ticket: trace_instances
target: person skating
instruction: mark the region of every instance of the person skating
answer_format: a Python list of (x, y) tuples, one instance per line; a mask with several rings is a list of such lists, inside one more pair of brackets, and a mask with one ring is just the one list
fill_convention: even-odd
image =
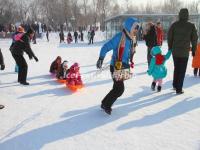
[(165, 63), (170, 57), (172, 52), (171, 51), (170, 49), (166, 55), (162, 55), (162, 51), (159, 46), (155, 46), (157, 47), (153, 47), (151, 51), (152, 58), (150, 64), (149, 70), (147, 71), (149, 75), (152, 75), (153, 79), (152, 86), (151, 84), (151, 88), (154, 92), (157, 83), (158, 83), (157, 90), (159, 93), (161, 90), (162, 86), (163, 78), (165, 78), (167, 74), (167, 68), (165, 67)]
[(194, 76), (197, 76), (197, 74), (200, 78), (200, 43), (198, 43), (196, 52), (194, 58), (193, 56), (192, 66), (194, 69)]
[(183, 84), (187, 67), (188, 59), (189, 58), (190, 44), (192, 44), (192, 49), (191, 47), (192, 53), (193, 58), (195, 55), (197, 44), (198, 37), (197, 35), (197, 31), (194, 24), (189, 22), (188, 23), (189, 15), (188, 9), (184, 8), (180, 10), (179, 15), (179, 20), (172, 24), (168, 32), (168, 49), (173, 49), (172, 54), (173, 55), (174, 67), (173, 87), (177, 94), (182, 94), (184, 93), (182, 87), (183, 89)]
[(24, 52), (29, 56), (29, 60), (30, 59), (34, 58), (37, 63), (38, 59), (33, 52), (30, 46), (30, 40), (34, 35), (34, 31), (31, 27), (20, 39), (15, 39), (16, 41), (12, 47), (11, 50), (12, 55), (15, 60), (17, 65), (18, 65), (19, 69), (18, 76), (18, 82), (23, 85), (29, 85), (29, 83), (27, 81), (27, 76), (28, 66), (26, 62), (26, 61), (23, 56)]
[(146, 43), (147, 49), (147, 57), (148, 67), (150, 64), (151, 59), (151, 55), (150, 52), (151, 54), (151, 49), (155, 46), (157, 46), (157, 38), (155, 26), (152, 22), (149, 22), (147, 25), (147, 29), (144, 33), (143, 37)]
[[(122, 78), (118, 79), (117, 72), (126, 69), (130, 70), (130, 66), (129, 62), (131, 58), (132, 49), (134, 45), (133, 40), (133, 35), (134, 37), (137, 33), (139, 26), (137, 23), (138, 22), (136, 18), (129, 18), (124, 22), (123, 27), (123, 31), (117, 34), (110, 40), (106, 43), (105, 43), (101, 49), (99, 58), (97, 62), (97, 68), (102, 68), (102, 64), (107, 52), (111, 50), (113, 50), (113, 54), (110, 66), (110, 71), (113, 79), (114, 85), (113, 83), (113, 88), (106, 96), (102, 101), (101, 107), (107, 114), (111, 114), (112, 108), (111, 108), (113, 104), (117, 99), (119, 97), (123, 94), (124, 90), (124, 81)], [(128, 72), (127, 76), (130, 73)]]

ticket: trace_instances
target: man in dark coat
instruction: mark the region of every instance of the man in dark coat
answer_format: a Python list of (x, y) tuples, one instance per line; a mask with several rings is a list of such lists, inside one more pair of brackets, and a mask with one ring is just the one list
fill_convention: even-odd
[(38, 43), (36, 41), (37, 36), (37, 32), (39, 28), (39, 25), (38, 27), (36, 23), (35, 23), (31, 25), (33, 26), (32, 27), (35, 32), (34, 33), (33, 40), (33, 44), (34, 44)]
[(157, 38), (155, 26), (152, 22), (149, 22), (148, 24), (148, 28), (146, 32), (144, 33), (143, 37), (146, 43), (147, 49), (147, 56), (148, 66), (150, 65), (151, 57), (152, 57), (151, 54), (151, 49), (155, 46), (157, 46)]
[(93, 28), (90, 34), (90, 39), (89, 44), (93, 44), (95, 33), (94, 29)]
[(64, 32), (62, 30), (59, 34), (60, 39), (60, 43), (64, 42)]
[(81, 40), (82, 41), (84, 41), (84, 35), (82, 30), (80, 34)]
[(79, 42), (78, 41), (78, 32), (76, 30), (74, 33), (75, 43)]
[(172, 24), (168, 32), (168, 49), (172, 49), (172, 53), (174, 62), (174, 70), (173, 87), (176, 91), (177, 94), (183, 94), (183, 90), (182, 89), (186, 71), (189, 55), (190, 48), (190, 44), (192, 44), (192, 49), (191, 47), (192, 53), (192, 55), (194, 58), (197, 45), (198, 36), (197, 35), (197, 31), (194, 24), (188, 22), (189, 17), (189, 13), (187, 9), (183, 8), (185, 9), (181, 9), (179, 13), (179, 20)]
[[(5, 66), (3, 56), (0, 48), (0, 67), (1, 65), (0, 69), (3, 70), (5, 69)], [(4, 107), (4, 105), (0, 105), (0, 109), (3, 109)]]
[(19, 69), (18, 76), (18, 82), (23, 85), (28, 85), (30, 84), (26, 81), (27, 77), (27, 74), (28, 66), (25, 59), (24, 60), (23, 53), (26, 52), (30, 59), (34, 58), (37, 63), (38, 59), (33, 52), (30, 46), (30, 40), (34, 35), (34, 31), (31, 27), (21, 38), (22, 39), (17, 39), (17, 40), (11, 48), (10, 47), (12, 55), (15, 60), (17, 65), (18, 65)]

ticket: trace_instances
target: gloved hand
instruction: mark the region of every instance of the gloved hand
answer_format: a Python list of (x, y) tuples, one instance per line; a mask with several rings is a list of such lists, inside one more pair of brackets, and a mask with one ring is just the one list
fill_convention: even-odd
[(134, 68), (134, 64), (135, 63), (131, 62), (130, 67), (133, 68)]
[(103, 68), (102, 67), (103, 62), (103, 58), (99, 58), (96, 64), (96, 67), (99, 69)]
[(195, 57), (195, 52), (192, 51), (192, 56)]
[(35, 55), (34, 57), (35, 61), (38, 62), (39, 61), (37, 57)]
[(151, 72), (149, 70), (147, 71), (148, 75), (151, 75)]
[(5, 69), (5, 65), (3, 63), (1, 66), (1, 70), (4, 70)]

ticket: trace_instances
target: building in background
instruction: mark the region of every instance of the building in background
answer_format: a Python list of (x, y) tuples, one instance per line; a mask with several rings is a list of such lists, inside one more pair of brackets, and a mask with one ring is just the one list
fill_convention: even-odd
[[(139, 30), (142, 30), (138, 32), (139, 36), (138, 34), (139, 41), (141, 39), (142, 35), (141, 35), (143, 30), (145, 30), (146, 23), (151, 21), (151, 22), (155, 23), (159, 21), (162, 24), (165, 35), (164, 37), (166, 38), (167, 34), (167, 32), (170, 26), (174, 21), (178, 20), (178, 15), (176, 14), (121, 14), (123, 15), (118, 15), (107, 19), (105, 20), (106, 28), (106, 39), (110, 39), (111, 38), (117, 33), (122, 30), (122, 24), (126, 18), (130, 17), (134, 17), (138, 19), (142, 28)], [(200, 35), (200, 14), (191, 14), (189, 17), (189, 21), (195, 24), (198, 31), (198, 35)]]

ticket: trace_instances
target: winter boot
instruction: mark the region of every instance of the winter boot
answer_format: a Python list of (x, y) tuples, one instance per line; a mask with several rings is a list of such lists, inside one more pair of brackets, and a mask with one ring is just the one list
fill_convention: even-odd
[(162, 87), (160, 86), (157, 87), (157, 92), (161, 92)]
[(20, 82), (20, 84), (25, 85), (29, 85), (29, 83), (25, 81), (26, 82)]
[(0, 105), (0, 109), (3, 109), (4, 107), (4, 105)]
[(199, 71), (199, 78), (200, 76), (200, 68), (198, 69)]
[(109, 115), (111, 115), (112, 109), (111, 108), (107, 109), (109, 108), (103, 110)]
[(194, 71), (194, 76), (196, 77), (198, 72), (198, 68), (195, 68)]
[(112, 109), (110, 108), (106, 108), (106, 106), (102, 104), (101, 103), (101, 107), (107, 114), (111, 115)]
[(184, 91), (182, 90), (177, 90), (176, 93), (178, 95), (184, 94)]
[(155, 91), (156, 82), (152, 82), (151, 88), (153, 92), (154, 91)]

